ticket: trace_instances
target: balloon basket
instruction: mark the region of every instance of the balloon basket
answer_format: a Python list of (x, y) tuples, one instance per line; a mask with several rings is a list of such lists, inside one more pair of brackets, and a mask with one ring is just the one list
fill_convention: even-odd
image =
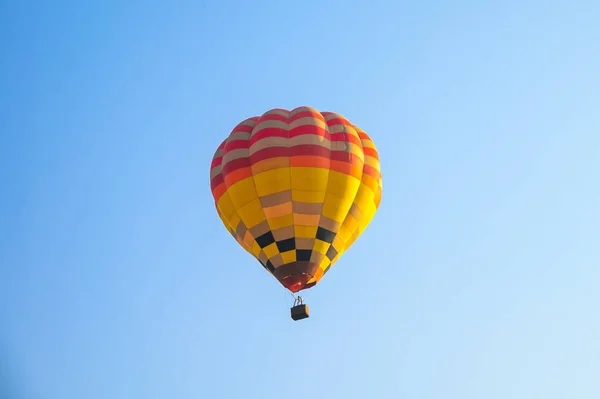
[(295, 321), (307, 318), (309, 317), (309, 309), (307, 305), (305, 304), (301, 304), (295, 306), (291, 308), (291, 318)]
[(295, 297), (294, 305), (291, 309), (291, 316), (294, 321), (304, 319), (309, 317), (309, 309), (307, 305), (303, 304), (303, 300), (302, 297), (298, 296), (299, 297)]

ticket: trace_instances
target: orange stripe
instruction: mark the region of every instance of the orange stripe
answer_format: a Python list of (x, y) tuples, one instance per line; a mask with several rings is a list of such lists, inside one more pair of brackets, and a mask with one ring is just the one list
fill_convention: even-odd
[(293, 214), (294, 220), (294, 224), (298, 225), (307, 226), (315, 226), (319, 224), (320, 214), (316, 215), (301, 214), (295, 213)]
[(374, 201), (375, 203), (376, 208), (378, 208), (380, 204), (382, 196), (382, 190), (380, 185), (375, 195)]
[(361, 179), (362, 175), (363, 175), (362, 170), (362, 165), (357, 165), (346, 162), (332, 160), (330, 169), (335, 171), (356, 177), (357, 179)]
[(230, 186), (234, 184), (239, 181), (252, 176), (252, 169), (249, 167), (243, 167), (245, 168), (240, 168), (233, 171), (224, 175), (224, 178), (227, 185)]
[(227, 189), (227, 186), (223, 183), (221, 183), (212, 191), (215, 202), (219, 202), (218, 201), (223, 194), (224, 194)]
[(292, 213), (292, 201), (282, 204), (271, 207), (267, 207), (263, 208), (263, 210), (267, 219), (272, 219), (290, 214)]
[(305, 156), (300, 155), (298, 156), (292, 156), (290, 159), (290, 165), (293, 167), (316, 167), (328, 169), (330, 168), (330, 162), (329, 158), (322, 157), (309, 155)]
[(322, 278), (324, 273), (322, 268), (320, 267), (318, 267), (315, 271), (314, 279), (318, 280)]
[(358, 133), (360, 139), (363, 140), (367, 140), (372, 142), (371, 138), (364, 132), (364, 131), (360, 130), (356, 132)]
[(367, 147), (363, 147), (363, 151), (364, 155), (370, 156), (379, 160), (378, 152), (373, 148)]
[(364, 174), (361, 180), (362, 184), (363, 184), (368, 187), (374, 192), (375, 194), (379, 186), (378, 181), (370, 176)]
[(253, 174), (257, 174), (268, 170), (281, 168), (290, 166), (290, 157), (277, 157), (275, 158), (270, 158), (262, 160), (257, 162), (252, 165), (252, 170)]
[(376, 179), (379, 179), (381, 175), (379, 171), (373, 167), (369, 165), (365, 164), (364, 167), (364, 174), (367, 175), (368, 175)]

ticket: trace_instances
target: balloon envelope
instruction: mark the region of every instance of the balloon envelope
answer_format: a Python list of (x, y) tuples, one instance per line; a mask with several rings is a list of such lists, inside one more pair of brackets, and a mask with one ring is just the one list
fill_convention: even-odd
[(314, 286), (366, 228), (376, 212), (382, 196), (382, 183), (379, 158), (375, 145), (368, 135), (339, 114), (331, 112), (320, 112), (310, 107), (299, 107), (292, 110), (272, 109), (260, 116), (248, 118), (237, 125), (215, 152), (210, 169), (211, 188), (218, 214), (228, 231), (244, 249), (252, 255), (285, 287), (294, 293)]

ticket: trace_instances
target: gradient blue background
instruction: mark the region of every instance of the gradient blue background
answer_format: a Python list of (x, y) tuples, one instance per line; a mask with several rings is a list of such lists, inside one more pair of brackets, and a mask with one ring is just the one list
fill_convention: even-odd
[[(596, 399), (600, 397), (600, 4), (596, 1), (427, 1), (414, 5), (391, 1), (259, 1), (171, 1), (3, 2), (0, 8), (1, 71), (0, 248), (0, 398), (14, 399), (255, 398), (462, 399)], [(383, 204), (370, 227), (317, 287), (304, 295), (313, 312), (311, 318), (296, 324), (288, 317), (293, 298), (231, 239), (216, 216), (209, 187), (209, 164), (215, 149), (238, 121), (276, 107), (292, 108), (301, 105), (339, 112), (370, 133), (380, 150), (384, 180)]]

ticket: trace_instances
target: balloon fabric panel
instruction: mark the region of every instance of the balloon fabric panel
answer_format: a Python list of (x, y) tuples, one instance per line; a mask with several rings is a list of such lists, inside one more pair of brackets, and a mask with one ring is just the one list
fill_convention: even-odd
[(219, 217), (237, 242), (254, 257), (289, 290), (294, 292), (314, 286), (367, 227), (379, 206), (382, 193), (382, 183), (378, 153), (374, 144), (367, 134), (340, 115), (332, 112), (321, 112), (309, 107), (300, 107), (292, 110), (273, 109), (258, 117), (249, 118), (237, 125), (215, 152), (210, 170), (211, 188)]

